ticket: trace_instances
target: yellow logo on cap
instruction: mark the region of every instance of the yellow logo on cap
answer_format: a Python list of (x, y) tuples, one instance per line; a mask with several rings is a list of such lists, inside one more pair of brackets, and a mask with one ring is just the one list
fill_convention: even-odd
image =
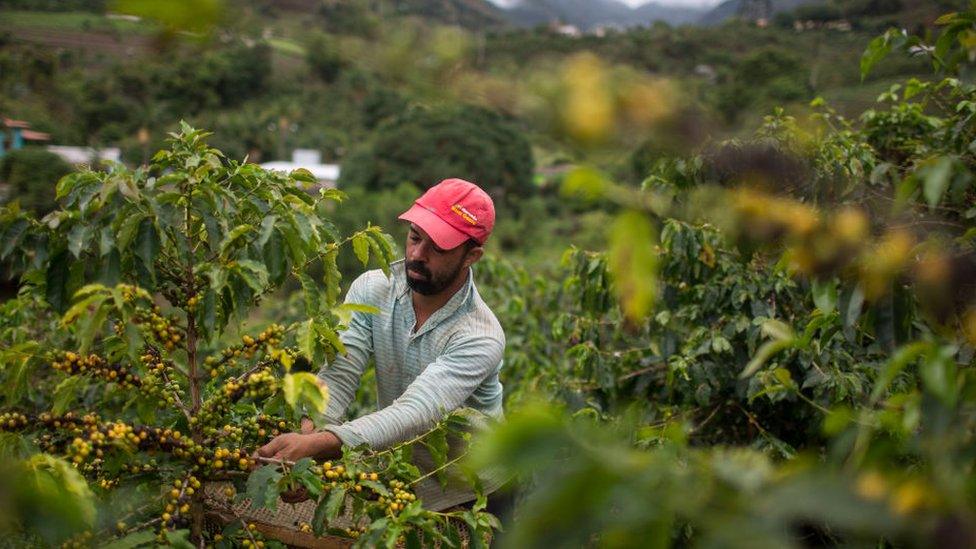
[(472, 214), (465, 208), (461, 204), (456, 204), (452, 206), (451, 210), (458, 215), (468, 223), (472, 225), (477, 225), (477, 217)]

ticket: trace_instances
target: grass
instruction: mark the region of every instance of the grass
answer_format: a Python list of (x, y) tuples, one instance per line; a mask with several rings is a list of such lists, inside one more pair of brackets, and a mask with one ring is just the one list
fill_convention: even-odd
[(306, 54), (305, 48), (294, 42), (289, 40), (278, 38), (272, 38), (268, 40), (269, 45), (276, 51), (289, 55), (303, 58)]
[(69, 31), (98, 31), (144, 33), (153, 30), (153, 26), (145, 22), (111, 19), (103, 15), (86, 12), (49, 12), (13, 10), (7, 11), (0, 10), (0, 27), (49, 29)]
[(903, 84), (905, 77), (892, 76), (853, 85), (838, 87), (826, 90), (822, 94), (827, 103), (846, 116), (857, 116), (865, 110), (877, 106), (876, 99), (880, 94), (886, 91), (894, 84)]

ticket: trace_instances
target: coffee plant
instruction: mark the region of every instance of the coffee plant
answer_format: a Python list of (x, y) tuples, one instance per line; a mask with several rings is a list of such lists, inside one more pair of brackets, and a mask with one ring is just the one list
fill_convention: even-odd
[[(325, 188), (314, 195), (302, 188), (315, 180), (305, 169), (283, 175), (229, 159), (206, 144), (207, 133), (184, 124), (147, 166), (131, 170), (117, 164), (102, 172), (84, 171), (67, 175), (56, 184), (60, 208), (38, 219), (13, 204), (0, 211), (1, 258), (22, 280), (17, 297), (4, 303), (0, 323), (4, 392), (0, 417), (0, 447), (13, 464), (1, 471), (5, 478), (30, 472), (27, 482), (58, 489), (36, 491), (69, 518), (49, 527), (24, 512), (15, 531), (66, 546), (101, 546), (132, 547), (147, 543), (216, 547), (276, 545), (232, 505), (247, 496), (255, 507), (276, 506), (280, 492), (301, 489), (319, 501), (314, 520), (301, 530), (359, 538), (362, 545), (436, 539), (455, 546), (463, 526), (478, 543), (495, 524), (482, 503), (463, 513), (434, 513), (423, 509), (410, 487), (447, 466), (447, 453), (432, 452), (442, 467), (424, 475), (411, 464), (409, 444), (385, 450), (351, 449), (333, 462), (284, 463), (255, 457), (255, 450), (278, 434), (297, 429), (303, 417), (321, 424), (329, 392), (308, 369), (345, 352), (338, 334), (354, 314), (372, 314), (370, 307), (340, 301), (340, 250), (350, 246), (364, 267), (371, 259), (385, 271), (395, 256), (391, 242), (376, 226), (343, 237), (330, 223), (330, 213), (343, 202), (343, 193)], [(305, 311), (301, 321), (248, 328), (249, 313), (290, 281), (300, 289)], [(410, 442), (440, 448), (448, 428), (464, 422), (450, 418), (426, 436)], [(354, 529), (330, 526), (349, 500), (353, 509)], [(209, 482), (229, 481), (218, 499), (206, 496)], [(218, 513), (227, 525), (214, 529), (208, 517)]]

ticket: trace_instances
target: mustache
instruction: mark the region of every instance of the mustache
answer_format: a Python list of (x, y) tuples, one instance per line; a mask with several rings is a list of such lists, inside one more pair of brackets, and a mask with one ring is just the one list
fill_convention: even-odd
[(422, 275), (427, 278), (431, 278), (431, 273), (426, 266), (422, 263), (418, 261), (409, 261), (405, 263), (405, 268), (416, 272)]

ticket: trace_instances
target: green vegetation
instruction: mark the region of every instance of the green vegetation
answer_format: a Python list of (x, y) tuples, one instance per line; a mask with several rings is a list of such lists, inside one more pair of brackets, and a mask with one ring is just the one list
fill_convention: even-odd
[(108, 19), (101, 13), (94, 11), (90, 12), (78, 11), (28, 11), (23, 9), (19, 11), (0, 11), (0, 25), (5, 27), (28, 28), (105, 33), (149, 33), (154, 30), (145, 24), (119, 19)]
[[(295, 362), (321, 363), (345, 350), (337, 335), (354, 314), (373, 314), (367, 306), (339, 303), (339, 251), (350, 246), (364, 266), (370, 260), (386, 271), (394, 255), (387, 238), (374, 226), (340, 238), (324, 214), (344, 198), (335, 190), (311, 196), (298, 187), (315, 180), (301, 168), (286, 176), (227, 159), (205, 144), (206, 133), (184, 126), (146, 168), (132, 171), (119, 167), (108, 173), (84, 171), (61, 178), (56, 190), (62, 208), (40, 220), (15, 208), (3, 208), (4, 258), (38, 285), (25, 285), (3, 315), (5, 410), (0, 416), (4, 455), (14, 456), (8, 475), (23, 469), (36, 477), (13, 484), (15, 501), (30, 502), (31, 482), (39, 484), (32, 495), (54, 507), (51, 528), (16, 509), (2, 509), (14, 519), (5, 528), (26, 529), (48, 543), (97, 544), (116, 535), (133, 547), (148, 542), (179, 544), (180, 539), (226, 546), (263, 542), (263, 536), (242, 519), (217, 534), (203, 528), (206, 510), (232, 513), (236, 494), (245, 494), (258, 507), (276, 503), (279, 492), (302, 485), (318, 500), (317, 523), (308, 529), (322, 535), (343, 509), (347, 492), (359, 516), (371, 518), (339, 529), (344, 535), (361, 536), (364, 544), (411, 535), (446, 540), (453, 520), (471, 521), (476, 536), (493, 524), (480, 510), (435, 514), (423, 510), (411, 489), (422, 474), (409, 462), (406, 445), (379, 454), (352, 450), (333, 462), (315, 464), (308, 458), (293, 464), (254, 456), (258, 446), (307, 417), (321, 425), (329, 393), (310, 372), (291, 370)], [(272, 323), (258, 333), (240, 326), (250, 310), (290, 278), (300, 283), (305, 318), (288, 326)], [(454, 418), (432, 433), (431, 449), (446, 445), (446, 431), (461, 422)], [(205, 482), (224, 481), (217, 495), (207, 496)], [(433, 452), (438, 468), (447, 462), (446, 452)], [(316, 282), (307, 272), (316, 267), (324, 273)], [(154, 302), (154, 295), (166, 299), (165, 309)], [(147, 502), (155, 517), (146, 522)]]
[[(833, 93), (860, 85), (856, 67), (848, 63), (887, 22), (848, 32), (820, 29), (798, 32), (780, 27), (761, 29), (737, 21), (715, 28), (653, 26), (595, 37), (571, 38), (542, 29), (518, 30), (480, 25), (478, 34), (465, 34), (440, 25), (451, 21), (427, 17), (437, 6), (422, 3), (322, 2), (316, 10), (292, 11), (255, 1), (243, 3), (230, 21), (211, 20), (245, 41), (206, 38), (184, 43), (165, 33), (156, 44), (143, 38), (159, 30), (150, 17), (144, 22), (108, 20), (92, 12), (0, 11), (0, 29), (10, 34), (0, 54), (17, 68), (0, 75), (3, 112), (30, 120), (63, 144), (121, 144), (128, 161), (141, 161), (143, 148), (134, 138), (140, 128), (154, 129), (152, 148), (162, 146), (163, 134), (181, 118), (215, 130), (222, 148), (237, 158), (250, 153), (252, 160), (279, 157), (295, 146), (321, 148), (326, 158), (345, 159), (375, 128), (368, 99), (393, 88), (403, 100), (396, 115), (413, 105), (472, 103), (516, 117), (528, 130), (533, 146), (544, 149), (542, 157), (580, 154), (566, 143), (540, 137), (549, 130), (546, 120), (535, 117), (532, 95), (542, 91), (538, 76), (587, 50), (612, 65), (669, 78), (686, 90), (682, 97), (701, 112), (711, 135), (740, 135), (759, 122), (758, 114), (784, 104), (797, 111), (817, 95), (838, 97), (837, 110), (852, 115), (872, 94)], [(872, 79), (921, 74), (926, 69), (921, 61), (906, 60), (888, 64)], [(245, 127), (236, 115), (243, 109), (268, 121)], [(75, 30), (70, 47), (58, 41), (55, 30)], [(274, 127), (280, 116), (302, 124), (290, 124), (286, 132)], [(613, 171), (619, 156), (599, 161)], [(923, 13), (909, 24), (931, 24)], [(162, 47), (152, 55), (132, 55)]]
[[(232, 482), (227, 498), (270, 506), (297, 494), (317, 500), (315, 518), (298, 530), (351, 537), (361, 546), (421, 545), (435, 539), (454, 547), (465, 528), (474, 547), (490, 532), (509, 547), (784, 547), (829, 546), (918, 547), (976, 545), (976, 375), (976, 87), (973, 70), (976, 5), (932, 20), (909, 2), (835, 2), (793, 13), (797, 21), (852, 19), (852, 32), (813, 25), (803, 31), (733, 22), (718, 28), (649, 28), (574, 39), (538, 29), (475, 34), (359, 4), (323, 3), (314, 14), (297, 15), (257, 2), (221, 31), (226, 42), (179, 40), (164, 32), (164, 61), (101, 59), (93, 72), (78, 69), (87, 54), (51, 54), (14, 39), (0, 50), (1, 107), (61, 136), (126, 140), (143, 126), (157, 139), (179, 114), (218, 129), (210, 149), (203, 133), (183, 124), (144, 168), (72, 173), (58, 182), (58, 208), (40, 219), (16, 206), (0, 207), (0, 262), (19, 279), (20, 293), (0, 306), (0, 450), (13, 491), (0, 497), (0, 528), (29, 541), (99, 546), (117, 537), (127, 544), (275, 545), (234, 517), (220, 534), (202, 528), (203, 498), (204, 481)], [(447, 457), (447, 437), (468, 426), (466, 416), (449, 416), (428, 434), (388, 451), (350, 449), (334, 463), (270, 463), (249, 473), (252, 449), (305, 414), (318, 418), (327, 394), (308, 373), (343, 349), (337, 334), (364, 307), (338, 304), (342, 285), (371, 262), (386, 269), (404, 235), (392, 221), (423, 188), (450, 174), (480, 181), (496, 198), (499, 214), (490, 254), (475, 270), (479, 289), (506, 330), (506, 421), (473, 442), (467, 455)], [(410, 459), (416, 447), (432, 454), (439, 472), (454, 462), (504, 468), (516, 478), (517, 518), (502, 534), (480, 498), (473, 508), (445, 513), (427, 512), (409, 490), (422, 476)], [(245, 154), (281, 156), (294, 146), (310, 146), (343, 163), (341, 189), (309, 193), (310, 173), (273, 174), (239, 160)], [(913, 18), (925, 33), (878, 29), (885, 21)], [(268, 40), (293, 40), (305, 53), (280, 57)], [(361, 522), (351, 529), (333, 527), (345, 503)], [(354, 412), (369, 409), (372, 387), (361, 386)], [(321, 27), (301, 41), (287, 33), (304, 23)], [(260, 16), (280, 35), (257, 40)], [(329, 14), (352, 21), (344, 33), (326, 23)], [(27, 512), (49, 503), (45, 526)], [(374, 223), (391, 224), (392, 242)]]
[(5, 191), (10, 199), (19, 202), (20, 207), (40, 216), (56, 208), (55, 191), (49, 182), (56, 181), (73, 170), (73, 168), (56, 155), (43, 149), (28, 148), (9, 152), (0, 159), (0, 180), (6, 183), (7, 187)]
[(515, 125), (489, 110), (471, 107), (449, 109), (429, 109), (415, 108), (382, 123), (376, 128), (373, 139), (360, 150), (353, 153), (345, 164), (339, 184), (343, 187), (377, 190), (392, 188), (405, 181), (426, 188), (455, 174), (465, 174), (465, 178), (479, 184), (497, 201), (507, 202), (533, 193), (532, 173), (533, 163), (529, 143)]

